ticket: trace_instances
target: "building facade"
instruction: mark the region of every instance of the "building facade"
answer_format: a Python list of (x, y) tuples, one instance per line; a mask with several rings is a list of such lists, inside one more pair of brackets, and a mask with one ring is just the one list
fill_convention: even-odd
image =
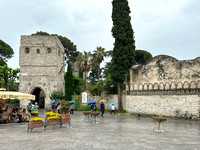
[[(20, 70), (20, 76), (19, 81), (20, 79), (19, 91), (22, 92), (31, 94), (36, 95), (36, 100), (39, 104), (40, 108), (51, 108), (51, 101), (50, 96), (53, 91), (60, 91), (60, 90), (64, 92), (64, 75), (65, 67), (64, 48), (59, 40), (56, 36), (32, 36), (22, 35), (20, 43), (19, 60)], [(20, 105), (25, 108), (28, 102), (24, 100), (25, 101), (20, 101)]]

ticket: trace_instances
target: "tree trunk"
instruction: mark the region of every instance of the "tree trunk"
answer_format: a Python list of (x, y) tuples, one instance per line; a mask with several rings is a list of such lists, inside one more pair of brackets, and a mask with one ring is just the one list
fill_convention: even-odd
[(85, 71), (85, 80), (84, 91), (86, 91), (87, 83), (87, 71)]
[(121, 90), (121, 84), (119, 83), (117, 83), (118, 87), (118, 108), (120, 113), (123, 109), (122, 97)]
[(8, 89), (8, 83), (6, 79), (5, 81), (5, 86), (6, 92)]
[[(98, 81), (99, 83), (100, 73), (100, 63), (98, 63)], [(100, 95), (99, 90), (99, 85), (98, 88), (98, 97)]]

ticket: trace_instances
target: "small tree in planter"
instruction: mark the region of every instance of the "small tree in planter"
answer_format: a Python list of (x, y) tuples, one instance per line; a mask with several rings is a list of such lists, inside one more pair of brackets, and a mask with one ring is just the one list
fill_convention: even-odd
[(65, 114), (68, 114), (70, 110), (70, 105), (69, 101), (61, 100), (61, 112)]
[(62, 123), (69, 123), (70, 125), (70, 114), (69, 113), (70, 109), (70, 105), (69, 101), (61, 100), (61, 112), (65, 114), (62, 114)]

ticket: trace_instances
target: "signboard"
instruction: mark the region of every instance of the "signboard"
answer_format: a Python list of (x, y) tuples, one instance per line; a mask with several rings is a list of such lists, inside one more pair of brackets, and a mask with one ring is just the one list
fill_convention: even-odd
[(87, 103), (87, 92), (83, 92), (82, 95), (82, 103)]

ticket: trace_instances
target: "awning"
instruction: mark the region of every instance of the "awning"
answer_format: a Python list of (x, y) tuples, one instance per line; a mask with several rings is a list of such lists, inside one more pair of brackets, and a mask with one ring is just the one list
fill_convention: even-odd
[(25, 93), (10, 91), (0, 91), (0, 101), (5, 101), (9, 99), (16, 99), (23, 100), (21, 99), (26, 100), (31, 100), (29, 99), (34, 100), (35, 100), (35, 95), (33, 95)]

